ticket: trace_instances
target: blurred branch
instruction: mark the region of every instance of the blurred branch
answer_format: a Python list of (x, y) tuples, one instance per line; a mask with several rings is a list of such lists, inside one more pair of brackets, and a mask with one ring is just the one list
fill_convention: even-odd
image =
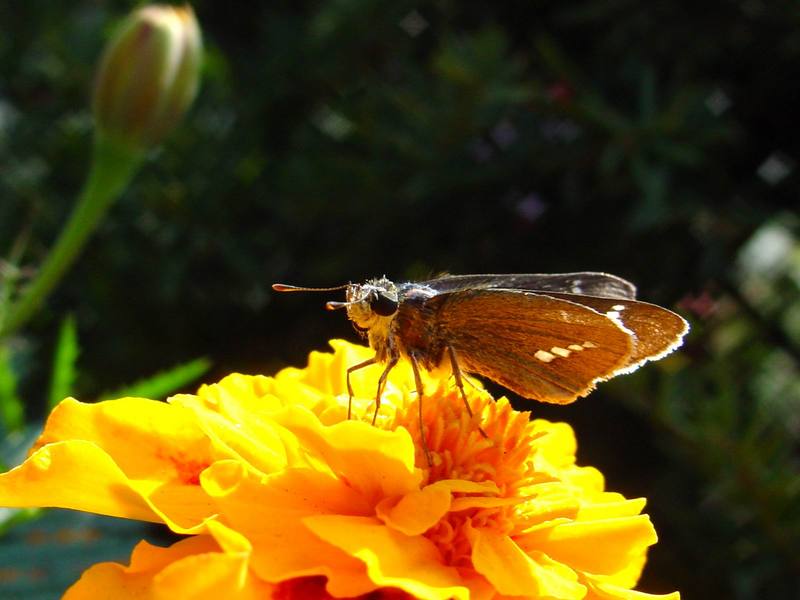
[(71, 215), (54, 246), (30, 286), (25, 289), (21, 296), (12, 306), (4, 322), (0, 323), (0, 338), (7, 336), (21, 327), (37, 310), (75, 259), (111, 204), (129, 181), (142, 159), (142, 152), (111, 141), (104, 136), (98, 136), (94, 145), (92, 167), (87, 182)]

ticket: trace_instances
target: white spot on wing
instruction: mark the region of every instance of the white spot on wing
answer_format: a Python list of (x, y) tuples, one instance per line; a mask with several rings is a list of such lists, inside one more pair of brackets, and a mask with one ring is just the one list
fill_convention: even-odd
[(625, 309), (626, 308), (624, 305), (618, 304), (613, 306), (612, 305), (612, 310), (617, 311), (621, 311)]
[(589, 341), (586, 341), (581, 345), (585, 348), (595, 348), (598, 346), (597, 345)]
[(576, 344), (572, 344), (568, 346), (569, 349), (573, 351), (578, 352), (582, 351), (584, 348), (581, 346)]
[(538, 350), (534, 355), (537, 359), (543, 362), (548, 363), (557, 357), (555, 355), (543, 350)]
[(633, 331), (627, 328), (620, 317), (620, 312), (616, 309), (620, 306), (624, 309), (625, 307), (621, 305), (615, 305), (611, 308), (615, 309), (608, 311), (604, 314), (611, 320), (622, 330), (626, 333), (631, 336), (635, 335)]
[(550, 350), (551, 353), (560, 357), (567, 357), (571, 354), (570, 350), (565, 349), (560, 347), (552, 347)]

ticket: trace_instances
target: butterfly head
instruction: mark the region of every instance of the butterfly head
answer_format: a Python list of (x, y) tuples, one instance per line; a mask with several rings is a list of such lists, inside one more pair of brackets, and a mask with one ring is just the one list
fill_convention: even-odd
[(313, 288), (282, 284), (273, 284), (273, 290), (281, 292), (327, 292), (345, 289), (346, 293), (346, 302), (332, 301), (327, 302), (326, 309), (331, 310), (346, 309), (349, 318), (362, 334), (369, 332), (370, 341), (374, 337), (384, 337), (388, 335), (389, 326), (398, 310), (399, 306), (399, 295), (397, 286), (385, 277), (368, 280), (362, 284), (356, 284), (350, 283), (339, 286), (324, 288)]
[(397, 286), (384, 277), (370, 280), (363, 284), (351, 284), (347, 287), (345, 303), (328, 303), (328, 309), (346, 308), (348, 316), (357, 328), (361, 330), (369, 330), (387, 324), (397, 312), (399, 303)]

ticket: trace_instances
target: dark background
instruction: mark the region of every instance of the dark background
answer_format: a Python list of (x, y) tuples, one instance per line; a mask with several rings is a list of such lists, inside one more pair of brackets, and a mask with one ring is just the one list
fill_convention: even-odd
[[(592, 396), (566, 408), (518, 403), (535, 415), (573, 423), (580, 443), (579, 461), (602, 469), (610, 487), (630, 497), (645, 496), (661, 540), (652, 550), (640, 589), (657, 593), (680, 589), (686, 598), (789, 598), (800, 592), (799, 345), (798, 108), (800, 104), (800, 12), (795, 1), (648, 2), (632, 0), (501, 2), (425, 2), (352, 0), (233, 3), (194, 1), (207, 46), (203, 90), (185, 122), (143, 168), (42, 312), (17, 339), (29, 419), (42, 418), (46, 372), (58, 323), (68, 311), (76, 315), (81, 342), (80, 394), (85, 398), (198, 355), (214, 360), (207, 382), (233, 371), (268, 374), (287, 364), (302, 365), (309, 350), (325, 348), (329, 337), (356, 338), (344, 315), (322, 311), (327, 295), (275, 296), (269, 284), (334, 285), (384, 274), (396, 280), (421, 279), (439, 273), (608, 271), (635, 281), (643, 299), (682, 311), (694, 327), (681, 353), (601, 387)], [(0, 254), (5, 254), (23, 227), (32, 233), (25, 264), (39, 264), (66, 217), (87, 171), (92, 128), (87, 99), (95, 62), (114, 22), (134, 5), (128, 2), (30, 0), (0, 5)]]

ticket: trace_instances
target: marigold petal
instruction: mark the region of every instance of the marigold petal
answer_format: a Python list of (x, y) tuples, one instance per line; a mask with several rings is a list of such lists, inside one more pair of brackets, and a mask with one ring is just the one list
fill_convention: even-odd
[(518, 537), (517, 541), (524, 550), (541, 550), (554, 559), (580, 570), (596, 574), (613, 574), (624, 569), (633, 558), (642, 554), (645, 548), (657, 542), (656, 534), (648, 515), (635, 516), (584, 522), (578, 521), (558, 524), (551, 528), (543, 528)]
[(85, 571), (77, 582), (72, 585), (63, 596), (63, 600), (115, 600), (140, 599), (144, 600), (154, 597), (152, 593), (152, 575), (148, 573), (128, 573), (123, 565), (112, 562), (102, 562), (94, 565)]
[[(329, 367), (341, 374), (346, 375), (347, 368), (374, 356), (374, 350), (342, 339), (334, 339), (329, 341), (329, 345), (333, 348), (333, 359)], [(387, 379), (386, 385), (400, 390), (410, 390), (415, 389), (415, 380), (411, 366), (408, 361), (401, 361), (391, 370)], [(369, 389), (367, 396), (374, 397), (374, 388), (381, 371), (381, 366), (377, 365), (373, 370), (372, 374), (368, 373), (369, 368), (359, 370), (351, 374), (354, 390), (358, 393), (359, 389)], [(334, 394), (347, 394), (346, 378), (337, 381), (341, 387), (335, 388)], [(427, 371), (421, 371), (423, 382), (427, 381), (430, 377)], [(361, 386), (362, 382), (366, 386)]]
[(457, 512), (472, 509), (493, 508), (497, 508), (505, 506), (515, 506), (520, 504), (520, 499), (516, 497), (486, 497), (480, 496), (478, 497), (462, 497), (454, 499), (451, 505), (451, 512)]
[[(370, 358), (375, 353), (368, 348), (352, 344), (342, 340), (330, 340), (330, 345), (335, 349), (334, 353), (313, 351), (309, 355), (307, 368), (299, 369), (290, 367), (282, 370), (276, 375), (276, 380), (287, 379), (292, 379), (317, 390), (322, 394), (330, 396), (336, 396), (340, 394), (347, 394), (346, 379), (346, 368)], [(355, 372), (352, 377), (357, 377), (359, 372)]]
[(580, 600), (586, 595), (586, 587), (577, 582), (577, 574), (571, 569), (548, 559), (539, 552), (525, 553), (511, 538), (498, 532), (486, 529), (474, 529), (472, 560), (475, 570), (491, 582), (500, 594), (516, 596), (555, 598), (569, 600)]
[(586, 576), (583, 578), (586, 583), (589, 590), (585, 600), (680, 600), (680, 596), (679, 592), (674, 592), (666, 594), (650, 594), (618, 586), (602, 580), (602, 578), (590, 576)]
[(623, 569), (609, 575), (596, 575), (585, 573), (583, 574), (595, 578), (599, 581), (609, 584), (628, 589), (636, 587), (641, 575), (647, 560), (647, 548), (644, 548), (640, 553), (631, 555), (630, 559)]
[(218, 551), (218, 547), (211, 536), (194, 536), (178, 542), (167, 548), (155, 546), (143, 540), (134, 549), (128, 566), (112, 562), (105, 562), (94, 565), (85, 571), (79, 580), (68, 589), (64, 596), (64, 600), (121, 600), (154, 598), (153, 577), (169, 564), (195, 554)]
[(440, 480), (419, 490), (415, 490), (399, 498), (385, 498), (376, 507), (376, 515), (387, 525), (407, 535), (420, 535), (433, 526), (450, 510), (460, 510), (480, 506), (493, 506), (513, 504), (519, 500), (513, 499), (488, 498), (484, 496), (452, 498), (452, 493), (461, 493), (498, 494), (499, 490), (494, 482), (475, 482), (464, 480)]
[[(344, 340), (331, 340), (330, 344), (334, 349), (334, 353), (324, 352), (310, 352), (308, 365), (305, 369), (289, 368), (283, 369), (275, 377), (276, 384), (275, 394), (285, 399), (286, 404), (306, 406), (327, 425), (344, 420), (347, 411), (348, 391), (346, 384), (346, 374), (347, 368), (373, 357), (374, 351), (366, 347), (353, 344)], [(409, 364), (402, 360), (390, 373), (385, 384), (378, 420), (383, 421), (387, 419), (392, 406), (402, 405), (411, 390), (415, 389), (413, 373)], [(367, 408), (374, 403), (377, 381), (384, 367), (378, 364), (351, 373), (351, 381), (355, 394), (351, 401), (354, 414), (360, 417), (371, 418), (372, 412)], [(422, 376), (424, 383), (430, 377), (423, 371)]]
[(432, 485), (405, 495), (399, 498), (386, 498), (376, 506), (376, 515), (388, 526), (407, 535), (420, 535), (437, 523), (442, 516), (450, 510), (452, 495), (450, 491), (442, 487), (437, 487)]
[(69, 397), (60, 403), (52, 412), (40, 437), (33, 449), (37, 449), (48, 443), (69, 440), (81, 440), (93, 442), (107, 453), (129, 478), (167, 481), (178, 480), (186, 483), (195, 482), (200, 471), (212, 461), (211, 447), (206, 437), (196, 424), (194, 416), (190, 411), (161, 402), (139, 398), (125, 398), (94, 403), (83, 403)]
[(73, 440), (48, 444), (33, 453), (23, 464), (0, 476), (0, 505), (12, 507), (58, 507), (124, 518), (165, 523), (177, 533), (195, 533), (202, 529), (204, 520), (213, 516), (215, 509), (198, 486), (149, 480), (131, 480), (104, 451), (92, 442)]
[(245, 536), (252, 545), (251, 568), (260, 578), (270, 582), (278, 582), (305, 576), (324, 575), (328, 577), (328, 590), (340, 596), (354, 596), (371, 591), (376, 587), (366, 576), (366, 570), (361, 562), (321, 540), (302, 523), (302, 518), (309, 515), (326, 514), (371, 514), (372, 508), (351, 488), (329, 473), (308, 469), (292, 469), (267, 477), (257, 477), (233, 460), (217, 462), (204, 472), (201, 481), (204, 489), (216, 501), (222, 519), (233, 529)]
[(326, 472), (305, 468), (288, 469), (280, 473), (265, 477), (258, 477), (249, 472), (236, 460), (218, 461), (202, 474), (201, 485), (233, 523), (237, 522), (233, 529), (245, 532), (263, 520), (264, 511), (267, 507), (272, 513), (289, 515), (324, 514), (371, 514), (372, 506), (345, 482)]
[(401, 495), (419, 488), (422, 473), (414, 467), (415, 457), (414, 443), (407, 431), (401, 428), (395, 431), (385, 431), (361, 422), (347, 421), (324, 427), (316, 417), (303, 408), (291, 408), (275, 419), (297, 436), (302, 446), (315, 455), (335, 473), (344, 479), (370, 503), (375, 504), (383, 498)]
[[(204, 531), (205, 523), (216, 516), (217, 508), (204, 492), (199, 485), (182, 485), (170, 483), (165, 483), (154, 489), (146, 495), (145, 500), (161, 519), (172, 531), (182, 534), (196, 534)], [(132, 482), (131, 486), (135, 489), (141, 488), (141, 482)]]
[(130, 564), (126, 569), (133, 573), (159, 570), (184, 557), (207, 552), (219, 552), (219, 546), (212, 536), (206, 535), (196, 535), (184, 538), (170, 546), (164, 547), (155, 545), (143, 540), (137, 544), (132, 551)]
[(154, 581), (155, 593), (154, 597), (160, 600), (190, 599), (205, 600), (224, 599), (259, 600), (270, 597), (275, 586), (262, 581), (248, 571), (246, 558), (217, 553), (188, 557), (171, 565), (158, 574)]
[(275, 396), (276, 383), (274, 378), (261, 375), (248, 375), (237, 373), (233, 373), (226, 376), (217, 383), (201, 385), (197, 392), (196, 396), (204, 401), (208, 407), (213, 409), (233, 421), (246, 426), (250, 418), (254, 415), (270, 414), (282, 409), (285, 403)]
[(67, 592), (65, 600), (134, 598), (138, 599), (171, 600), (175, 598), (201, 599), (230, 598), (252, 600), (268, 597), (273, 587), (257, 579), (248, 571), (247, 562), (249, 553), (246, 546), (234, 552), (221, 550), (211, 536), (192, 536), (165, 549), (142, 542), (134, 549), (129, 566), (113, 563), (102, 563), (89, 568)]
[[(577, 448), (577, 443), (573, 428), (566, 423), (549, 421), (541, 419), (534, 419), (532, 425), (534, 434), (543, 433), (536, 441), (536, 452), (533, 457), (534, 461), (538, 466), (546, 462), (551, 466), (561, 469), (569, 467), (575, 464), (575, 456)], [(541, 466), (538, 470), (544, 470)]]
[[(235, 408), (235, 401), (228, 399), (219, 399), (219, 408), (236, 414), (221, 414), (207, 408), (206, 401), (196, 396), (188, 395), (177, 395), (169, 399), (170, 404), (183, 407), (195, 413), (197, 423), (213, 445), (218, 456), (235, 458), (264, 474), (276, 472), (287, 466), (287, 454), (284, 440), (271, 421), (263, 418), (259, 413), (251, 413), (246, 416)], [(206, 389), (214, 387), (206, 385)], [(218, 394), (225, 395), (225, 391)]]
[(302, 521), (319, 537), (364, 562), (371, 580), (381, 587), (397, 587), (423, 600), (469, 600), (469, 590), (464, 586), (456, 569), (443, 565), (435, 545), (426, 538), (419, 536), (409, 536), (388, 527), (375, 518), (367, 517), (347, 517), (337, 516), (309, 516)]
[(442, 479), (426, 487), (440, 487), (446, 489), (452, 493), (475, 494), (499, 494), (500, 490), (494, 481), (473, 481), (461, 479)]
[(605, 495), (610, 499), (599, 502), (587, 503), (582, 503), (575, 519), (582, 521), (589, 521), (606, 519), (618, 517), (636, 516), (641, 513), (646, 504), (646, 498), (626, 499), (619, 494), (614, 494), (606, 491)]
[(571, 485), (581, 491), (581, 495), (586, 499), (602, 500), (605, 496), (605, 476), (597, 469), (590, 466), (573, 466), (570, 468), (565, 468), (557, 472), (560, 480)]
[(133, 489), (130, 481), (111, 458), (94, 443), (78, 440), (51, 443), (36, 451), (25, 460), (22, 465), (0, 475), (0, 505), (8, 507), (55, 507), (72, 509), (118, 517), (156, 522), (162, 521), (137, 490)]
[(233, 598), (245, 600), (255, 600), (269, 597), (275, 587), (255, 577), (249, 568), (251, 546), (243, 536), (215, 521), (208, 523), (210, 531), (220, 546), (222, 552), (206, 553), (187, 557), (166, 567), (154, 579), (154, 588), (157, 593), (156, 597), (165, 600), (173, 600), (177, 598), (191, 598), (204, 599)]

